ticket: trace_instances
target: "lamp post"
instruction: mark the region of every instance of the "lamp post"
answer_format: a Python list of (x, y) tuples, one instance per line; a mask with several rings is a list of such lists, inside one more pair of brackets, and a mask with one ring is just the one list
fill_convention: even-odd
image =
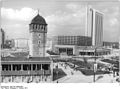
[(93, 73), (94, 71), (93, 78), (93, 82), (95, 82), (95, 77), (97, 69), (96, 56), (96, 47), (95, 50), (95, 54), (94, 52), (95, 56), (93, 68)]
[(119, 83), (120, 81), (120, 36), (119, 38)]

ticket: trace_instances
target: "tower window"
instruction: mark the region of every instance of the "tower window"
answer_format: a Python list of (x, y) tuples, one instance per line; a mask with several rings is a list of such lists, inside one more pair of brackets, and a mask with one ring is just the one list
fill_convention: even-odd
[(41, 29), (43, 29), (43, 25), (42, 24)]
[(38, 34), (39, 38), (41, 38), (41, 34)]
[(41, 44), (41, 41), (38, 41), (38, 44)]

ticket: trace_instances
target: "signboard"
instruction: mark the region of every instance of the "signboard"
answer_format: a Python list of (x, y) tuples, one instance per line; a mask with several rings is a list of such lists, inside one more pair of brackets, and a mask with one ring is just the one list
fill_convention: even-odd
[(97, 70), (97, 63), (95, 63), (94, 66), (94, 72), (98, 71)]

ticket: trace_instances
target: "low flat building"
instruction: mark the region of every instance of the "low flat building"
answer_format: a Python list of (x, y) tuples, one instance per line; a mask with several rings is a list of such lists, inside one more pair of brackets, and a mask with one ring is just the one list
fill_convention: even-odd
[[(57, 36), (53, 37), (53, 48), (52, 50), (58, 54), (65, 53), (65, 51), (68, 56), (71, 55), (77, 55), (75, 56), (82, 55), (95, 55), (95, 48), (96, 47), (92, 46), (92, 39), (91, 37), (81, 36)], [(97, 46), (96, 56), (97, 55), (103, 55), (110, 54), (110, 50), (106, 48), (103, 48), (102, 46), (98, 48)]]
[(49, 78), (52, 82), (53, 78), (53, 68), (52, 64), (53, 66), (53, 61), (48, 57), (32, 57), (28, 58), (24, 57), (5, 57), (1, 59), (1, 64), (2, 68), (1, 75), (3, 77), (8, 76), (12, 77), (15, 76), (22, 76), (20, 77), (26, 76), (30, 76), (35, 77), (33, 76), (38, 76), (40, 77), (41, 75), (41, 81), (43, 77), (47, 79), (49, 76)]
[(108, 48), (112, 48), (119, 49), (119, 42), (110, 42), (104, 41), (103, 44), (104, 47)]

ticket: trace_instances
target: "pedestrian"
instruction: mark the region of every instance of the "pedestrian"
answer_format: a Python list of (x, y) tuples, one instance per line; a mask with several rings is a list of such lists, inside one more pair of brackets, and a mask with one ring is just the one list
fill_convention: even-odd
[(115, 73), (118, 75), (116, 76), (119, 76), (119, 72)]

